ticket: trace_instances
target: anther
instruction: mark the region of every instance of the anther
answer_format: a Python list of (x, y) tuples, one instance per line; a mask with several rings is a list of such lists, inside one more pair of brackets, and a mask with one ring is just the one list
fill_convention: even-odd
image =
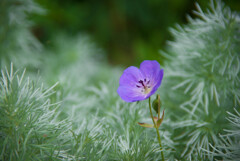
[(143, 87), (145, 87), (145, 86), (142, 80), (139, 80), (141, 81), (137, 81), (142, 84)]
[(136, 85), (136, 87), (140, 88), (142, 86)]

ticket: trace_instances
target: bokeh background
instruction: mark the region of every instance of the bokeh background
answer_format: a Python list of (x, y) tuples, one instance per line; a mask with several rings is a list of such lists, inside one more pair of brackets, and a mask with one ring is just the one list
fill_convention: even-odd
[[(164, 49), (167, 40), (173, 40), (168, 31), (169, 27), (173, 27), (177, 24), (187, 24), (187, 14), (194, 18), (195, 16), (192, 11), (196, 9), (195, 4), (197, 1), (203, 9), (209, 7), (209, 0), (195, 1), (191, 0), (110, 0), (98, 1), (100, 0), (70, 0), (66, 1), (58, 0), (36, 0), (42, 7), (46, 9), (46, 13), (42, 15), (36, 14), (30, 15), (31, 20), (33, 20), (34, 24), (32, 31), (39, 40), (47, 47), (51, 47), (51, 41), (54, 36), (60, 33), (64, 33), (73, 36), (80, 33), (87, 33), (97, 45), (105, 51), (109, 63), (114, 64), (121, 64), (125, 66), (134, 65), (138, 64), (142, 61), (148, 59), (157, 59), (162, 65), (164, 58), (158, 55), (160, 49)], [(227, 0), (223, 2), (233, 10), (240, 11), (240, 0)]]

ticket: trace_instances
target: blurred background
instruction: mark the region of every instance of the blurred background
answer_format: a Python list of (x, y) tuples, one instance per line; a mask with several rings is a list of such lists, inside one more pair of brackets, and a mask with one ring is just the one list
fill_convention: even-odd
[[(199, 3), (202, 8), (208, 7), (209, 0), (194, 1), (190, 0), (123, 0), (106, 0), (102, 1), (96, 0), (69, 0), (65, 1), (59, 0), (35, 0), (43, 8), (47, 11), (43, 14), (32, 14), (28, 17), (35, 23), (31, 28), (32, 32), (40, 42), (44, 44), (46, 48), (51, 48), (52, 44), (52, 39), (55, 35), (62, 34), (66, 34), (72, 36), (81, 33), (89, 35), (93, 41), (102, 49), (104, 50), (109, 63), (114, 65), (119, 64), (126, 66), (138, 64), (145, 59), (157, 59), (161, 65), (165, 59), (158, 54), (160, 49), (164, 49), (167, 40), (171, 40), (172, 39), (168, 31), (169, 27), (174, 27), (176, 23), (183, 24), (187, 23), (187, 14), (193, 17), (195, 17), (192, 11), (196, 10), (195, 3)], [(224, 2), (233, 10), (240, 11), (240, 0), (225, 0)]]

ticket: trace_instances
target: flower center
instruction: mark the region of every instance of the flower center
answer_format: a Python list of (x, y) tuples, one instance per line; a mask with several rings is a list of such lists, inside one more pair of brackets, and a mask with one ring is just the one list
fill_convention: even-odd
[(137, 88), (141, 88), (141, 92), (145, 94), (146, 94), (150, 93), (151, 89), (152, 89), (150, 84), (150, 80), (147, 80), (146, 78), (143, 80), (139, 80), (137, 84), (136, 85)]

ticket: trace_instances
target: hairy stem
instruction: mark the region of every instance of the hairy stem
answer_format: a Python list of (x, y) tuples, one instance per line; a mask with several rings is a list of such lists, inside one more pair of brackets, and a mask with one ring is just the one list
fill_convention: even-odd
[(154, 120), (154, 118), (152, 112), (151, 102), (151, 98), (149, 96), (149, 108), (152, 120), (157, 133), (159, 145), (160, 146), (162, 161), (166, 160), (164, 158), (164, 156), (162, 148), (161, 140), (157, 125), (156, 124)]

